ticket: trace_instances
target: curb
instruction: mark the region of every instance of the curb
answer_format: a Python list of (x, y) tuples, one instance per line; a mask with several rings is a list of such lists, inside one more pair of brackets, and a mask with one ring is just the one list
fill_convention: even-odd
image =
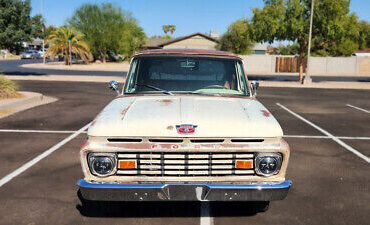
[(3, 118), (18, 112), (38, 106), (51, 103), (57, 101), (58, 99), (56, 98), (45, 96), (39, 93), (31, 92), (18, 92), (24, 96), (23, 98), (18, 98), (1, 100), (0, 103), (0, 118)]
[[(264, 73), (260, 72), (247, 72), (245, 73), (249, 76), (259, 77), (270, 76), (280, 77), (282, 76), (297, 77), (298, 80), (299, 74), (300, 73), (293, 73), (277, 72), (273, 73), (269, 72)], [(350, 74), (352, 73), (345, 74), (347, 73), (339, 74), (322, 74), (316, 73), (318, 74), (311, 74), (312, 77), (352, 77), (365, 78), (369, 78), (370, 76), (370, 74)], [(305, 77), (305, 74), (304, 75)]]
[(42, 69), (57, 70), (78, 71), (91, 71), (112, 72), (128, 72), (130, 64), (125, 62), (123, 63), (116, 63), (112, 64), (108, 63), (104, 64), (87, 64), (89, 65), (82, 64), (78, 64), (70, 66), (68, 65), (64, 65), (64, 63), (60, 63), (50, 62), (45, 64), (41, 63), (37, 63), (23, 64), (18, 67), (29, 69)]
[(298, 82), (291, 82), (271, 81), (259, 81), (260, 85), (260, 87), (272, 87), (299, 88), (307, 88), (328, 89), (345, 89), (366, 90), (370, 90), (370, 83), (366, 82), (334, 82), (330, 81), (320, 82), (314, 82), (310, 84), (304, 85), (303, 85)]
[(14, 80), (20, 80), (31, 81), (29, 80), (36, 81), (53, 81), (74, 82), (94, 82), (107, 83), (112, 80), (116, 80), (117, 82), (121, 83), (125, 80), (125, 76), (84, 76), (64, 75), (57, 75), (37, 76), (24, 76), (8, 75), (4, 75), (7, 79)]

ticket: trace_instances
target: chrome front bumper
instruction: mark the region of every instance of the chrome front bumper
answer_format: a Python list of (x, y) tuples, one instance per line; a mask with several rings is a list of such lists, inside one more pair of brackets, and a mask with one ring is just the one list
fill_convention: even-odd
[(81, 178), (78, 183), (82, 196), (85, 200), (106, 201), (264, 201), (281, 200), (286, 197), (291, 185), (291, 181), (285, 181), (281, 183), (266, 183), (242, 185), (236, 184), (130, 184), (108, 183), (98, 183), (88, 182)]

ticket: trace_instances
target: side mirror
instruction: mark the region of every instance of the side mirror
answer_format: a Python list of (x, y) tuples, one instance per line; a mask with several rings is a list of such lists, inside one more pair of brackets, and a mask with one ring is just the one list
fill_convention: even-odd
[(110, 81), (109, 84), (109, 88), (113, 90), (118, 94), (116, 95), (120, 95), (120, 92), (118, 87), (118, 83), (117, 82), (113, 80), (114, 81)]
[(252, 96), (255, 97), (257, 96), (257, 90), (259, 86), (259, 82), (255, 80), (253, 81), (251, 81), (251, 88)]

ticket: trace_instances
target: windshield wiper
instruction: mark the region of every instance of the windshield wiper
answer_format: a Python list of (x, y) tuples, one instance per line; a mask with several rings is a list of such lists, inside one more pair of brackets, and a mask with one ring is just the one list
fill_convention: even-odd
[(165, 94), (171, 95), (175, 95), (173, 93), (164, 89), (159, 88), (151, 85), (146, 84), (136, 83), (137, 86), (142, 86), (150, 88), (155, 90), (160, 91)]

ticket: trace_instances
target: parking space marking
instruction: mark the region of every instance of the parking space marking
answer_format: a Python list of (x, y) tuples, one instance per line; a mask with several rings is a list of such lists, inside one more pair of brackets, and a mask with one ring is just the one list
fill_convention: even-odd
[(346, 104), (346, 106), (356, 109), (362, 111), (366, 113), (369, 113), (370, 115), (370, 111), (368, 110), (363, 109), (359, 107), (351, 105), (352, 104)]
[(370, 140), (370, 137), (342, 137), (340, 136), (336, 138), (342, 139), (353, 140)]
[[(65, 134), (74, 133), (77, 131), (66, 131), (48, 130), (28, 130), (10, 129), (0, 129), (0, 133), (40, 133), (57, 134)], [(80, 133), (86, 133), (88, 132), (84, 131)]]
[(66, 138), (44, 152), (25, 164), (9, 174), (4, 177), (0, 180), (0, 187), (2, 186), (11, 180), (25, 171), (46, 157), (76, 137), (83, 132), (90, 126), (91, 122), (86, 125)]
[[(315, 139), (331, 139), (331, 137), (327, 136), (318, 136), (302, 135), (285, 135), (282, 137), (288, 138), (292, 138)], [(339, 139), (354, 140), (370, 140), (370, 137), (356, 137), (340, 136), (335, 136)]]
[(357, 150), (345, 143), (337, 137), (336, 137), (327, 131), (313, 123), (304, 118), (298, 114), (292, 111), (286, 107), (280, 104), (281, 103), (276, 103), (277, 105), (291, 114), (304, 122), (310, 125), (322, 133), (329, 137), (347, 150), (351, 152), (364, 160), (368, 163), (370, 163), (370, 158), (366, 156)]
[(202, 201), (201, 200), (200, 217), (200, 225), (213, 225), (214, 223), (213, 217), (211, 217), (210, 212), (210, 202)]

